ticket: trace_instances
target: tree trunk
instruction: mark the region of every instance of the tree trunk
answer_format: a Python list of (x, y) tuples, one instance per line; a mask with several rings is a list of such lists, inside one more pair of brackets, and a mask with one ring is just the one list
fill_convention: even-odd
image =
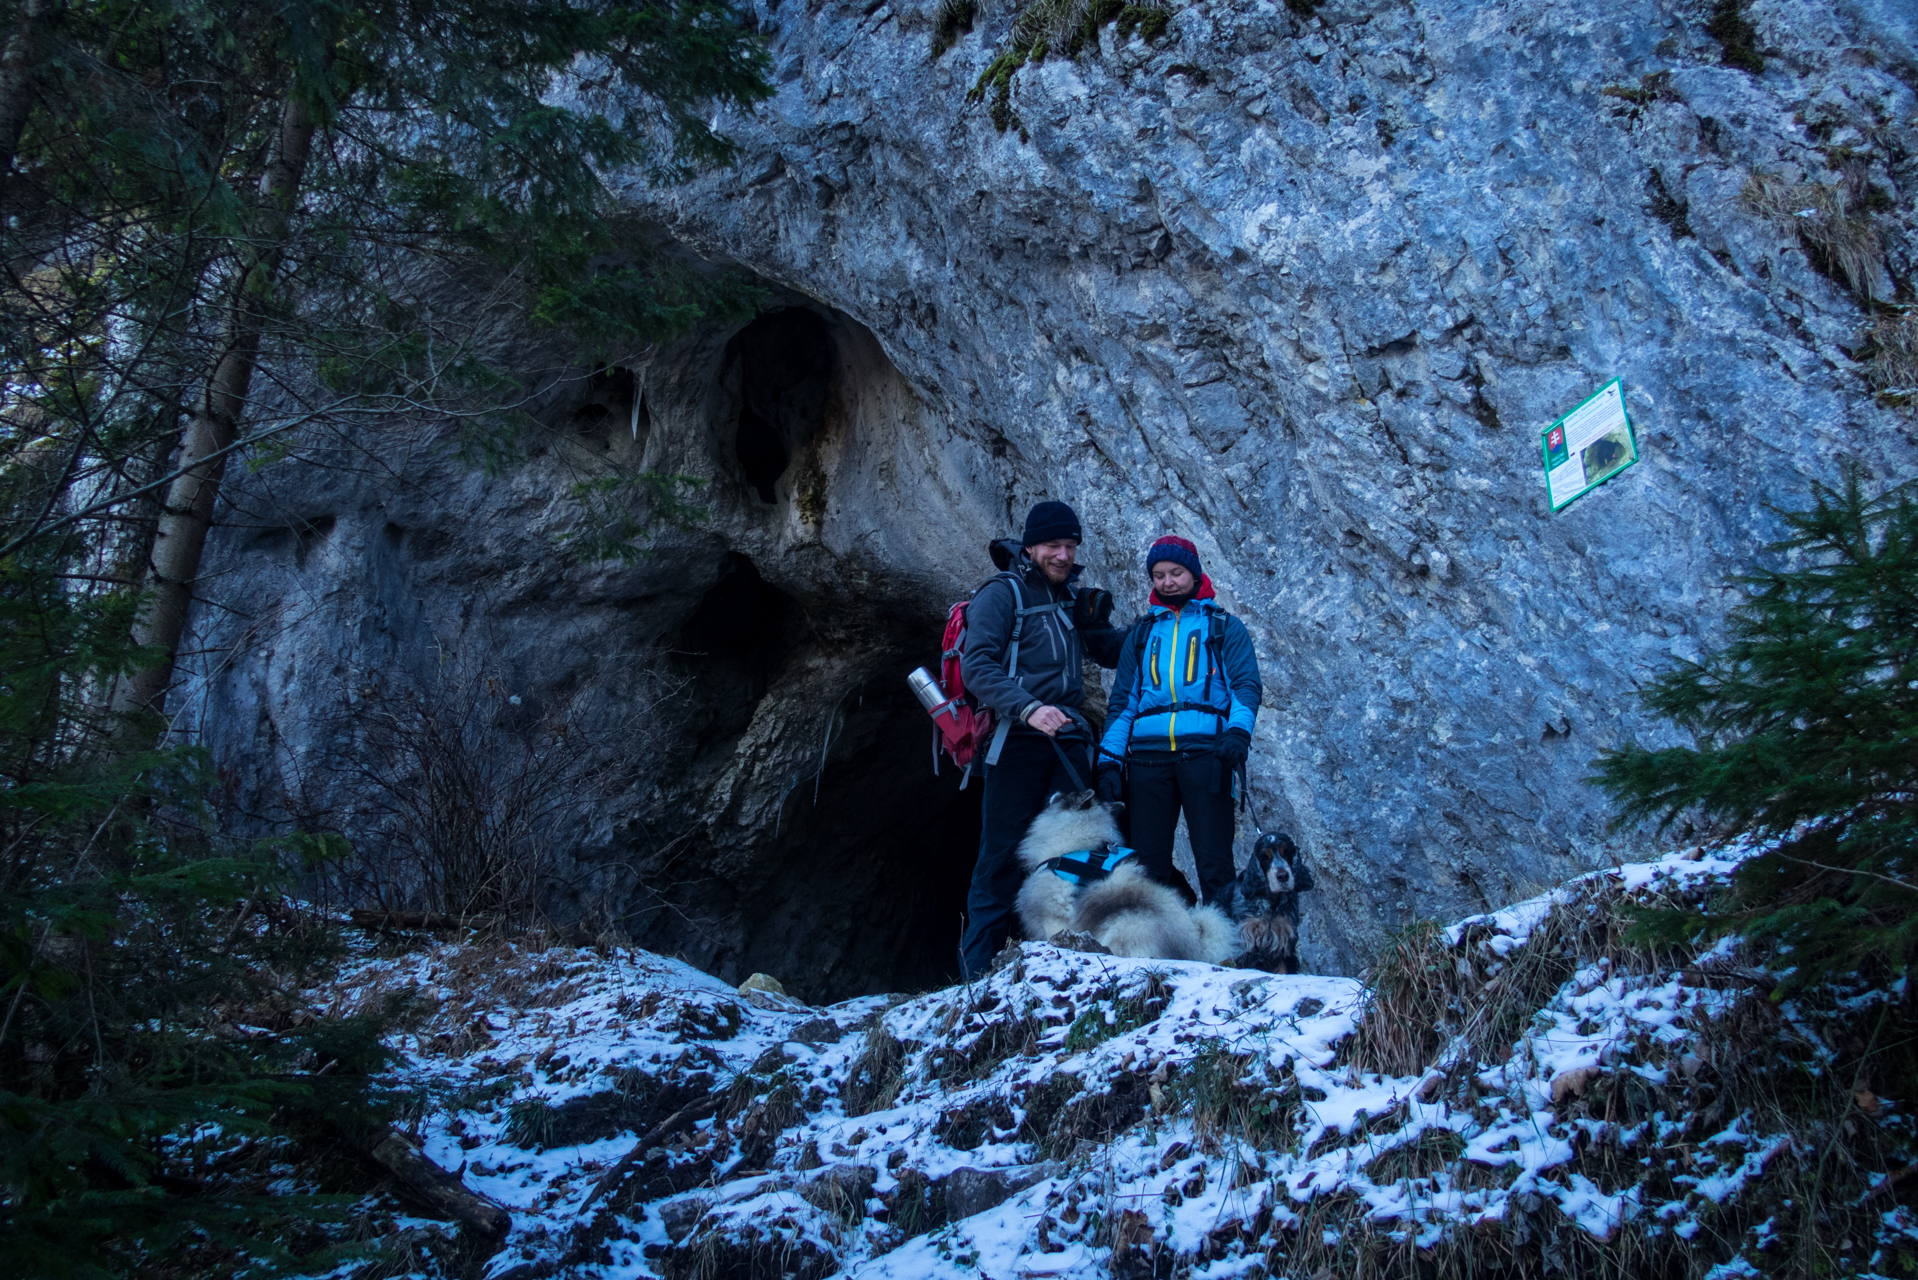
[(33, 103), (34, 75), (38, 58), (41, 21), (50, 5), (50, 0), (26, 0), (19, 12), (14, 28), (0, 54), (0, 204), (4, 203), (20, 138)]
[(160, 650), (164, 656), (152, 666), (132, 673), (121, 680), (113, 705), (118, 712), (164, 714), (166, 698), (230, 447), (238, 439), (265, 321), (260, 308), (283, 259), (289, 227), (288, 215), (298, 195), (315, 129), (314, 117), (296, 96), (285, 102), (274, 153), (259, 183), (268, 213), (262, 237), (239, 272), (227, 317), (225, 349), (183, 431), (177, 465), (183, 473), (165, 490), (143, 586), (147, 598), (133, 632), (136, 643)]

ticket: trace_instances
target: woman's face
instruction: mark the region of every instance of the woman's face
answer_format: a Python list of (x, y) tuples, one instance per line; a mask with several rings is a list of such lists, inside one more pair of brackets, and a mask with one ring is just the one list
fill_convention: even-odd
[(1182, 565), (1172, 561), (1159, 561), (1151, 566), (1150, 573), (1155, 590), (1163, 600), (1188, 597), (1196, 587), (1196, 581), (1191, 571)]

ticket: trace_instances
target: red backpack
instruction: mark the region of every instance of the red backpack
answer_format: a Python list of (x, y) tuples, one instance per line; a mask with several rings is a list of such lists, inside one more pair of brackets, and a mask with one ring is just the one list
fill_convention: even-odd
[[(977, 704), (966, 692), (962, 669), (969, 607), (974, 597), (952, 604), (942, 641), (942, 658), (938, 681), (944, 700), (926, 708), (938, 731), (934, 744), (934, 771), (939, 772), (939, 755), (942, 749), (963, 771), (961, 790), (968, 783), (974, 764), (986, 756), (994, 739), (995, 717), (991, 709)], [(1007, 675), (1017, 679), (1020, 639), (1029, 615), (1065, 607), (1056, 602), (1033, 606), (1027, 604), (1019, 574), (1006, 568), (1011, 558), (1001, 559), (996, 545), (994, 559), (1002, 571), (980, 589), (1002, 579), (1010, 583), (1016, 599), (1014, 623), (1008, 646)]]
[(948, 701), (931, 712), (937, 734), (934, 746), (934, 771), (939, 772), (939, 755), (941, 750), (965, 771), (961, 783), (962, 789), (969, 780), (972, 766), (992, 737), (995, 716), (989, 708), (977, 705), (967, 696), (962, 669), (968, 612), (971, 600), (967, 598), (951, 606), (942, 639), (942, 659), (937, 678)]

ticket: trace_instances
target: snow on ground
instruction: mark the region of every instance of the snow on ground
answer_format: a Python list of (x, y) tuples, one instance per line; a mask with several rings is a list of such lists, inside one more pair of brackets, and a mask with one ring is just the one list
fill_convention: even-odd
[[(429, 1095), (417, 1131), (428, 1156), (513, 1212), (513, 1233), (486, 1270), (494, 1278), (728, 1275), (1034, 1278), (1127, 1274), (1126, 1258), (1172, 1253), (1184, 1273), (1209, 1280), (1266, 1275), (1266, 1238), (1276, 1231), (1331, 1246), (1355, 1224), (1393, 1244), (1428, 1248), (1453, 1233), (1495, 1229), (1516, 1240), (1551, 1210), (1599, 1243), (1636, 1219), (1686, 1236), (1714, 1206), (1737, 1196), (1787, 1141), (1731, 1115), (1653, 1195), (1635, 1170), (1687, 1123), (1633, 1098), (1713, 1068), (1709, 1029), (1740, 992), (1700, 978), (1712, 955), (1683, 971), (1638, 974), (1602, 958), (1578, 968), (1488, 1062), (1459, 1035), (1419, 1074), (1381, 1075), (1352, 1056), (1366, 994), (1357, 980), (1110, 957), (1027, 942), (985, 981), (896, 1002), (874, 996), (816, 1009), (762, 994), (748, 998), (691, 967), (650, 954), (447, 945), (357, 964), (327, 997), (343, 1012), (410, 991), (421, 1013), (399, 1040), (408, 1076)], [(1549, 918), (1603, 894), (1681, 894), (1723, 879), (1736, 862), (1692, 852), (1590, 876), (1534, 901), (1459, 923), (1441, 936), (1459, 964), (1493, 978)], [(700, 1098), (719, 1099), (718, 1111), (637, 1154), (633, 1176), (602, 1198), (594, 1188), (648, 1129)]]

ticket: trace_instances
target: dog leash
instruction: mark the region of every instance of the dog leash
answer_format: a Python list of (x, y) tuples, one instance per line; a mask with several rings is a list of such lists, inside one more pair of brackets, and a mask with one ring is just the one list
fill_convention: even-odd
[[(1078, 770), (1074, 766), (1061, 746), (1058, 734), (1045, 735), (1076, 791), (1084, 791), (1089, 789)], [(1067, 711), (1069, 726), (1059, 732), (1069, 734), (1076, 742), (1082, 735), (1090, 746), (1093, 736), (1089, 726), (1080, 715)]]
[(1083, 791), (1088, 789), (1079, 773), (1074, 767), (1054, 735), (1047, 735), (1047, 739), (1058, 757), (1070, 780), (1075, 791)]
[(1261, 837), (1266, 834), (1256, 806), (1252, 798), (1247, 765), (1242, 761), (1235, 772), (1239, 782), (1243, 807), (1252, 821), (1255, 829)]

